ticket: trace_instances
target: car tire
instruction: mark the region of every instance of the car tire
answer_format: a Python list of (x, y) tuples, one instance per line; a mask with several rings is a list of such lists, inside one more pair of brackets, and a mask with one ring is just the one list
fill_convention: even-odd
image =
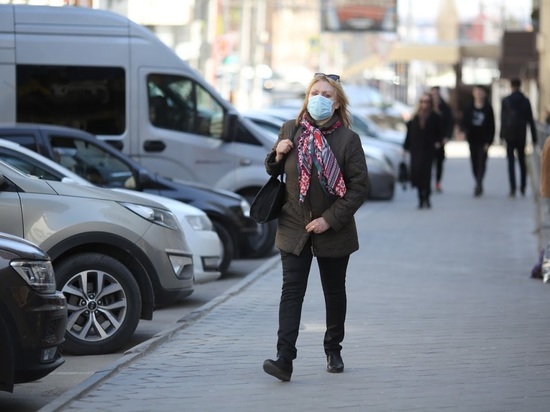
[[(111, 353), (121, 348), (132, 336), (139, 322), (142, 304), (140, 291), (137, 283), (128, 268), (117, 260), (107, 255), (96, 253), (82, 253), (66, 259), (55, 266), (56, 280), (67, 301), (68, 315), (68, 321), (63, 348), (69, 353), (77, 355), (91, 355)], [(82, 286), (85, 281), (87, 286)]]
[(277, 220), (273, 220), (259, 225), (259, 234), (251, 239), (253, 240), (249, 244), (249, 258), (262, 258), (267, 256), (271, 254), (273, 250), (275, 243), (275, 237), (277, 229)]
[[(273, 220), (259, 225), (259, 233), (255, 236), (251, 237), (248, 243), (247, 254), (246, 258), (262, 258), (271, 255), (275, 244), (275, 237), (277, 229), (277, 220)], [(245, 194), (244, 196), (251, 205), (255, 196), (255, 195)]]
[(226, 275), (232, 260), (235, 254), (235, 246), (233, 238), (228, 230), (220, 223), (216, 221), (213, 221), (213, 226), (219, 237), (221, 242), (221, 256), (219, 268), (222, 278)]

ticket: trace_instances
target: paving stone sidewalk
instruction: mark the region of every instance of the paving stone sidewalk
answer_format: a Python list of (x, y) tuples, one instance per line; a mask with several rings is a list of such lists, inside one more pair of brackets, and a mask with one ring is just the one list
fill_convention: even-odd
[(483, 197), (473, 198), (474, 186), (464, 144), (449, 145), (442, 194), (433, 194), (432, 210), (417, 210), (415, 192), (398, 188), (393, 202), (368, 202), (358, 211), (361, 250), (352, 256), (348, 274), (348, 314), (343, 354), (346, 367), (344, 374), (327, 374), (322, 344), (324, 329), (324, 306), (317, 267), (313, 266), (305, 302), (292, 381), (283, 384), (262, 371), (262, 360), (275, 356), (278, 302), (281, 288), (280, 263), (276, 256), (225, 296), (205, 307), (157, 342), (150, 342), (40, 410), (44, 412), (57, 411), (324, 411), (334, 409), (354, 411), (548, 411), (550, 407), (550, 286), (529, 277), (537, 252), (533, 218), (535, 206), (531, 196), (508, 199), (506, 165), (501, 151), (492, 149)]

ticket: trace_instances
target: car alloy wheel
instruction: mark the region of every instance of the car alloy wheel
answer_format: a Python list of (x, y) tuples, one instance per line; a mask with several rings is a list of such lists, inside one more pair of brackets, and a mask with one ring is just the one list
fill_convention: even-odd
[(140, 292), (135, 280), (127, 268), (119, 262), (109, 256), (100, 254), (88, 253), (69, 258), (56, 267), (56, 276), (67, 301), (68, 315), (68, 322), (65, 337), (64, 349), (68, 352), (75, 354), (98, 354), (114, 352), (127, 342), (135, 330), (139, 321), (141, 306)]

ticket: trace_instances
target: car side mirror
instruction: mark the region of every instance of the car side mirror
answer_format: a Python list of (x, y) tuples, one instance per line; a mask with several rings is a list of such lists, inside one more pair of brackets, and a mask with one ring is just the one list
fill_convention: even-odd
[(153, 181), (149, 171), (141, 168), (135, 171), (137, 182), (137, 187), (138, 189), (149, 188), (152, 182)]
[(239, 115), (235, 112), (229, 112), (225, 114), (224, 124), (223, 141), (235, 141), (237, 133), (238, 125), (238, 121)]

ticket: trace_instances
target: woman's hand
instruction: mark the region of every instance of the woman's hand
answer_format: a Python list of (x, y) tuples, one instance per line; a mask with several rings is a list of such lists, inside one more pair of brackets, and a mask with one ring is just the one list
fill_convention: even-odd
[(315, 219), (306, 225), (306, 230), (308, 233), (312, 233), (319, 234), (324, 232), (330, 228), (330, 226), (323, 217), (322, 217)]
[(282, 160), (286, 154), (288, 154), (290, 151), (294, 146), (293, 142), (289, 139), (283, 139), (277, 144), (275, 161), (278, 162)]

